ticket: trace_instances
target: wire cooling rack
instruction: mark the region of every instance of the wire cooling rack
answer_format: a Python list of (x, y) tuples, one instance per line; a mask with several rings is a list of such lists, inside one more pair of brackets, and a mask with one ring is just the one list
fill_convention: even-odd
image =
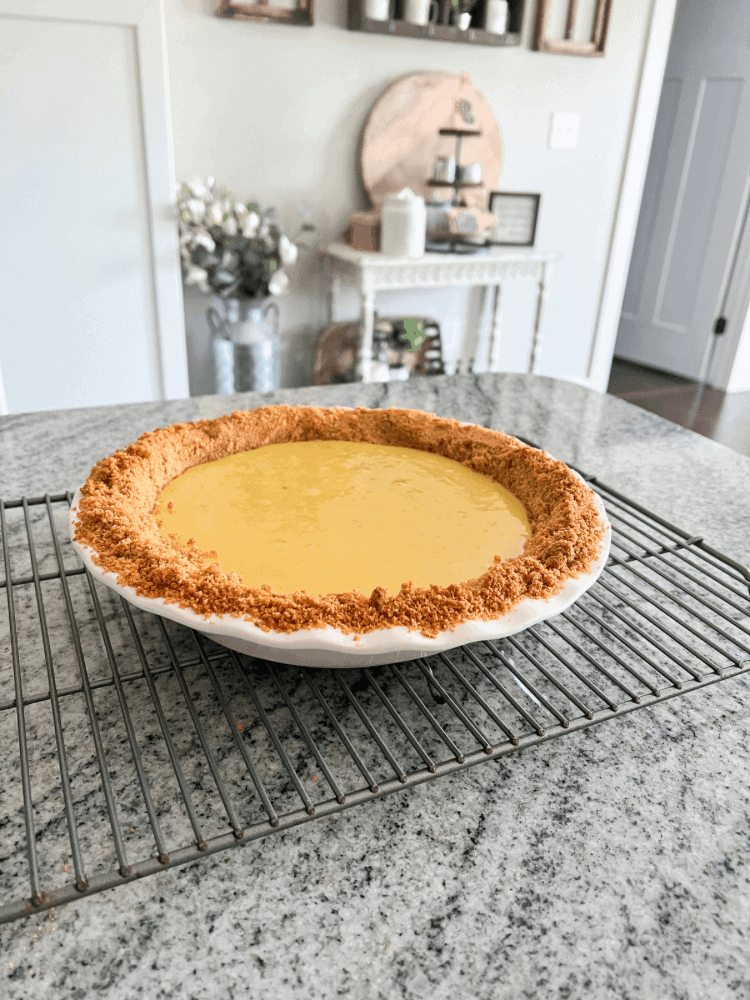
[(305, 670), (239, 656), (178, 625), (137, 610), (94, 581), (80, 564), (68, 538), (69, 493), (0, 502), (4, 601), (0, 599), (0, 757), (5, 775), (0, 787), (0, 922), (6, 922), (267, 836), (385, 795), (579, 730), (750, 670), (749, 573), (744, 567), (594, 479), (587, 480), (603, 499), (613, 528), (611, 557), (598, 583), (567, 612), (506, 640), (473, 644), (423, 660), (371, 669)]

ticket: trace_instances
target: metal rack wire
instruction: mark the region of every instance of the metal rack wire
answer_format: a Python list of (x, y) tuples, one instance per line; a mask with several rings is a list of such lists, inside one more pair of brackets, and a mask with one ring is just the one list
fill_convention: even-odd
[(7, 922), (221, 851), (587, 727), (750, 670), (750, 573), (737, 563), (591, 477), (614, 526), (611, 558), (598, 583), (566, 613), (500, 642), (483, 642), (406, 664), (345, 671), (305, 670), (242, 657), (170, 622), (142, 613), (94, 582), (75, 557), (67, 532), (70, 493), (0, 502), (4, 602), (0, 602), (0, 755), (7, 777), (0, 790), (1, 922)]

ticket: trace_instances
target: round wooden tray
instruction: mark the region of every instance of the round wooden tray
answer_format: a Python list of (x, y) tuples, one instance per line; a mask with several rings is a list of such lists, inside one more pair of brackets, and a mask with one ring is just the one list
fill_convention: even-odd
[[(503, 143), (495, 116), (487, 101), (473, 85), (468, 75), (435, 71), (413, 74), (400, 78), (381, 95), (370, 113), (364, 131), (361, 150), (361, 171), (364, 186), (375, 209), (382, 208), (385, 197), (406, 187), (430, 200), (434, 186), (429, 183), (437, 157), (448, 157), (455, 154), (455, 135), (463, 135), (461, 163), (481, 162), (483, 183), (477, 187), (465, 189), (464, 202), (471, 207), (487, 209), (488, 191), (497, 188), (503, 161)], [(459, 104), (465, 108), (465, 101), (472, 121), (468, 123), (459, 110)], [(452, 188), (453, 184), (447, 183), (441, 186)]]

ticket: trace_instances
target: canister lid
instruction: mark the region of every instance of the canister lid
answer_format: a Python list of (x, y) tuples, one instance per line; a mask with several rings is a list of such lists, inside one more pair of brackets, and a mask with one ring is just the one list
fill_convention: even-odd
[(385, 198), (385, 206), (402, 209), (420, 203), (424, 204), (424, 198), (420, 195), (416, 195), (408, 186), (397, 193), (388, 194)]

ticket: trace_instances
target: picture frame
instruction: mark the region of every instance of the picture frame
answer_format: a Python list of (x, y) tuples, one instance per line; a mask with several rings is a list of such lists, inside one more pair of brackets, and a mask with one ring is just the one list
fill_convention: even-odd
[(232, 2), (232, 0), (216, 0), (215, 12), (217, 17), (241, 20), (247, 20), (265, 23), (284, 23), (305, 26), (311, 26), (314, 22), (314, 0), (294, 0), (296, 7), (276, 7), (264, 0), (252, 3)]
[(538, 0), (536, 18), (533, 48), (537, 51), (552, 53), (595, 57), (604, 55), (612, 4), (612, 0), (595, 0), (590, 40), (578, 40), (574, 38), (579, 0), (567, 0), (567, 7), (564, 34), (564, 38), (553, 38), (549, 36), (549, 28), (551, 20), (554, 0)]
[(534, 247), (541, 197), (539, 193), (503, 192), (496, 191), (490, 193), (489, 210), (496, 218), (497, 226), (489, 238), (489, 244), (503, 246)]

